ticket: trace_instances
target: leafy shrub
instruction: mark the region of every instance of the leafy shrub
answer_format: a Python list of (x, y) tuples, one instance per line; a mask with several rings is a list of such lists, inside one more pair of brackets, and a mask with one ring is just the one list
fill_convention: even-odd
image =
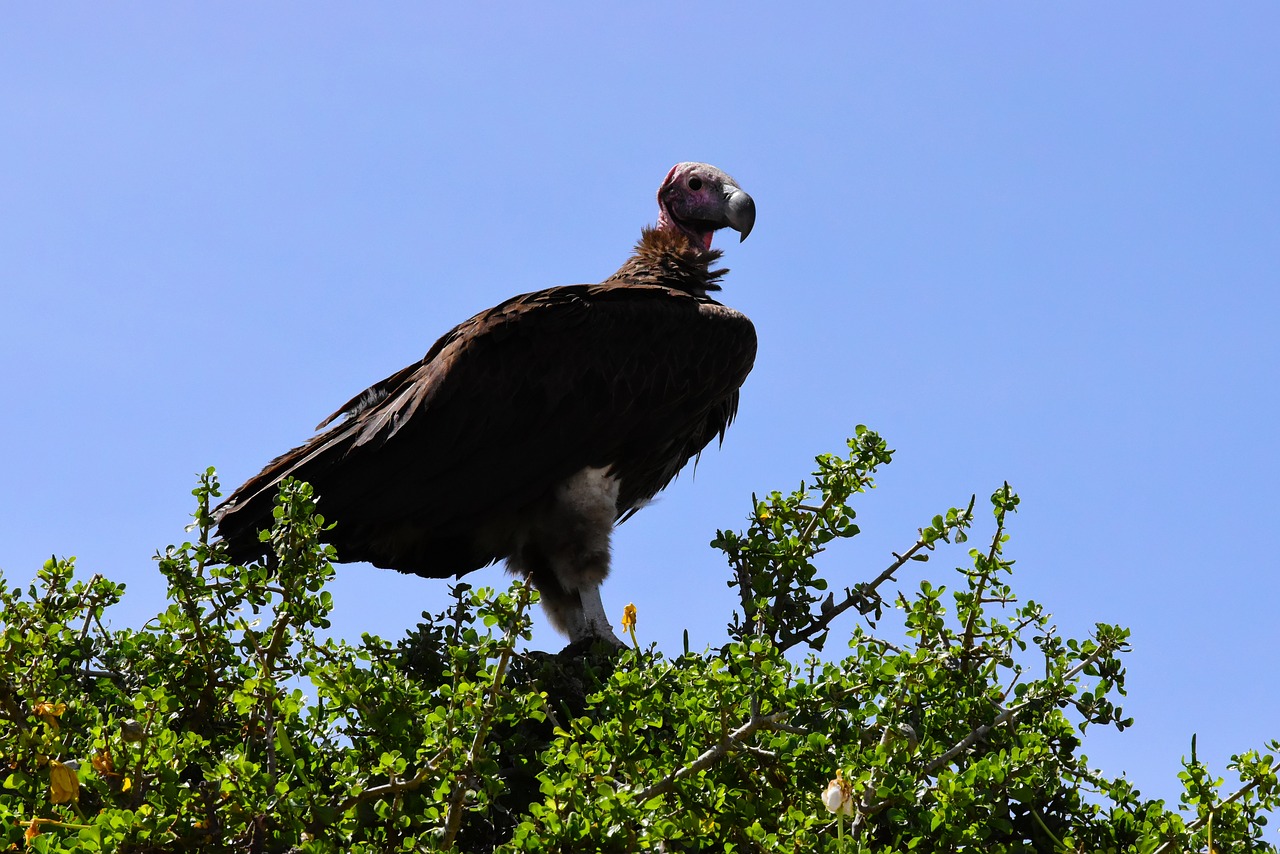
[[(975, 501), (938, 515), (874, 578), (831, 592), (816, 562), (828, 543), (859, 534), (852, 502), (893, 454), (876, 434), (860, 426), (845, 455), (820, 455), (813, 478), (791, 493), (756, 498), (746, 531), (716, 534), (740, 600), (723, 647), (669, 657), (652, 648), (518, 652), (537, 593), (517, 581), (504, 592), (455, 584), (452, 605), (396, 644), (365, 634), (358, 643), (316, 637), (328, 624), (332, 552), (309, 485), (286, 482), (276, 505), (271, 561), (228, 567), (209, 535), (218, 482), (210, 469), (196, 489), (195, 538), (157, 556), (172, 604), (141, 629), (107, 630), (102, 618), (124, 589), (97, 575), (77, 582), (71, 561), (50, 560), (26, 590), (0, 583), (0, 761), (0, 846), (33, 851), (735, 851), (1110, 851), (1263, 851), (1262, 829), (1280, 797), (1273, 757), (1249, 751), (1231, 760), (1241, 784), (1231, 793), (1194, 755), (1185, 762), (1181, 811), (1090, 768), (1079, 750), (1089, 726), (1123, 728), (1125, 628), (1100, 624), (1086, 640), (1060, 637), (1040, 603), (1018, 600), (1005, 548), (1018, 499), (1006, 483), (990, 497), (995, 528), (954, 573), (890, 592), (889, 585), (939, 552), (966, 543), (975, 522)], [(847, 652), (819, 655), (835, 630), (848, 639)]]

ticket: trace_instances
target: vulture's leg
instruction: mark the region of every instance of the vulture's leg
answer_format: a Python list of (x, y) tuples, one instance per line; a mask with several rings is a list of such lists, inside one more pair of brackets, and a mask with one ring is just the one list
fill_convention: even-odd
[(588, 637), (597, 637), (622, 645), (613, 632), (598, 590), (609, 571), (611, 534), (617, 511), (618, 482), (604, 469), (586, 468), (565, 481), (555, 490), (548, 513), (508, 562), (510, 568), (527, 576), (540, 592), (542, 603), (552, 624), (575, 642)]
[(619, 646), (624, 646), (613, 632), (610, 621), (605, 612), (599, 590), (600, 584), (587, 583), (579, 586), (577, 592), (580, 602), (580, 607), (564, 615), (564, 630), (573, 643), (589, 637), (594, 637), (611, 641)]

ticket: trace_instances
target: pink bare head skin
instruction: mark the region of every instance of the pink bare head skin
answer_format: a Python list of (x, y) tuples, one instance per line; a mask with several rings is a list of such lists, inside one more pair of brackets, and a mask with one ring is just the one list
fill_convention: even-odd
[(684, 234), (693, 246), (705, 250), (710, 249), (714, 231), (728, 227), (740, 232), (740, 240), (745, 240), (754, 225), (755, 205), (751, 197), (737, 186), (737, 182), (721, 170), (706, 163), (684, 162), (673, 166), (657, 193), (659, 208), (657, 229)]

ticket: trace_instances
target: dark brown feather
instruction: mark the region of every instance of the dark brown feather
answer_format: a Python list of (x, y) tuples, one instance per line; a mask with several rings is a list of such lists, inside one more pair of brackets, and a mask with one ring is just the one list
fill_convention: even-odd
[(281, 479), (289, 475), (314, 484), (322, 514), (338, 524), (328, 535), (341, 558), (438, 578), (464, 573), (510, 555), (515, 534), (559, 483), (585, 467), (609, 467), (620, 479), (619, 516), (624, 516), (665, 487), (691, 457), (724, 432), (736, 414), (739, 388), (751, 369), (756, 351), (755, 329), (745, 316), (706, 297), (726, 271), (709, 269), (721, 253), (692, 247), (679, 235), (647, 229), (634, 253), (616, 274), (600, 284), (557, 287), (515, 297), (464, 322), (439, 339), (424, 358), (370, 387), (321, 424), (322, 433), (278, 458), (240, 488), (219, 508), (219, 532), (237, 562), (262, 554), (256, 531), (270, 524), (273, 499)]

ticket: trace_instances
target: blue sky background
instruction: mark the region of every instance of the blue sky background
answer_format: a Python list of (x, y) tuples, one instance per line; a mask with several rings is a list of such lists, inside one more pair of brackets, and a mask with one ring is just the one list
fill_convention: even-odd
[[(695, 648), (720, 643), (734, 599), (721, 558), (706, 546), (718, 527), (740, 526), (753, 492), (790, 488), (861, 422), (882, 432), (899, 455), (860, 506), (864, 536), (828, 554), (827, 577), (840, 586), (873, 577), (933, 514), (1009, 482), (1024, 497), (1009, 546), (1021, 594), (1047, 604), (1062, 632), (1082, 636), (1099, 620), (1133, 627), (1127, 704), (1138, 725), (1122, 735), (1091, 731), (1085, 750), (1108, 773), (1127, 772), (1147, 794), (1171, 797), (1192, 734), (1214, 762), (1277, 736), (1277, 388), (1280, 383), (1280, 7), (1267, 3), (989, 4), (421, 4), (17, 5), (0, 8), (0, 570), (23, 582), (54, 552), (130, 586), (114, 623), (136, 626), (165, 605), (154, 550), (184, 538), (196, 472), (216, 464), (228, 489), (310, 435), (312, 426), (355, 392), (417, 358), (450, 326), (516, 292), (607, 277), (656, 213), (653, 193), (673, 162), (706, 159), (736, 176), (760, 211), (750, 240), (728, 246), (725, 300), (755, 319), (761, 350), (728, 441), (618, 532), (606, 607), (638, 604), (640, 637), (677, 651), (685, 627)], [(397, 637), (445, 601), (445, 584), (352, 565), (339, 570), (335, 632)], [(932, 580), (950, 584), (958, 549), (926, 566)], [(540, 622), (534, 645), (556, 650), (562, 641)], [(468, 577), (473, 583), (504, 584), (498, 568)]]

